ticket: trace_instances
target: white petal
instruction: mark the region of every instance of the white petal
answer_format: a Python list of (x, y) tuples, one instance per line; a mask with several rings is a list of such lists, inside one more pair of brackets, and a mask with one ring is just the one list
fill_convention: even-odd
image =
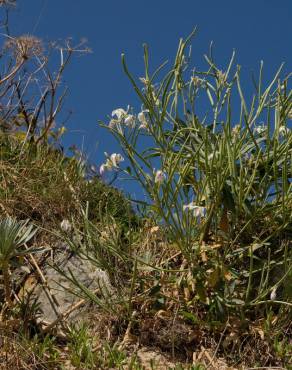
[(124, 161), (124, 159), (121, 154), (116, 153), (112, 153), (110, 157), (110, 161), (111, 161), (113, 166), (116, 167), (118, 167), (119, 163), (123, 161)]
[(201, 208), (203, 207), (196, 207), (193, 212), (194, 216), (196, 217), (200, 217), (204, 214), (201, 213), (203, 213)]
[(71, 231), (72, 227), (70, 222), (68, 221), (70, 220), (64, 219), (61, 223), (60, 225), (62, 230), (66, 232)]
[(276, 298), (276, 288), (274, 288), (271, 293), (270, 295), (270, 299), (273, 300), (277, 299)]
[(142, 83), (146, 85), (148, 82), (148, 80), (147, 79), (143, 77), (139, 77), (139, 79)]
[(183, 206), (183, 210), (192, 210), (198, 207), (196, 205), (194, 202), (192, 202), (188, 204)]
[(206, 213), (206, 208), (201, 206), (197, 206), (194, 202), (192, 202), (188, 204), (183, 206), (183, 208), (184, 212), (186, 210), (193, 211), (194, 218), (195, 217), (204, 217)]
[(155, 183), (161, 183), (165, 180), (166, 176), (164, 172), (160, 170), (158, 170), (157, 172), (156, 170), (155, 179)]
[(135, 123), (135, 117), (132, 115), (127, 115), (127, 116), (124, 121), (126, 126), (133, 127)]
[(149, 110), (145, 110), (141, 111), (138, 115), (138, 119), (142, 125), (143, 124), (148, 123), (147, 119), (147, 115), (146, 117), (145, 113), (149, 113)]
[(282, 126), (280, 126), (279, 131), (280, 134), (283, 135), (287, 135), (289, 132), (290, 131), (288, 127)]
[(105, 173), (106, 169), (106, 165), (104, 164), (103, 163), (100, 167), (99, 172), (101, 176)]
[(114, 109), (116, 110), (112, 111), (112, 117), (116, 116), (119, 121), (123, 116), (127, 114), (127, 112), (122, 108), (117, 108), (119, 109)]
[(256, 133), (260, 134), (265, 132), (267, 128), (267, 126), (263, 125), (259, 125), (255, 127), (253, 131), (255, 133)]

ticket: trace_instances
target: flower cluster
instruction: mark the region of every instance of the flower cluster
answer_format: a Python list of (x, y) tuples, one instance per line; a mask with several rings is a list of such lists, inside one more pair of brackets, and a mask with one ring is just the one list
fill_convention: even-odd
[(110, 128), (114, 128), (119, 125), (122, 124), (126, 125), (124, 126), (133, 127), (135, 124), (135, 117), (131, 114), (129, 114), (129, 110), (130, 108), (128, 105), (127, 110), (125, 110), (122, 108), (118, 108), (112, 111), (112, 117), (113, 117), (110, 122), (109, 125)]
[(129, 113), (130, 107), (128, 106), (126, 111), (122, 108), (118, 108), (112, 111), (112, 118), (109, 123), (109, 127), (113, 129), (114, 128), (123, 126), (131, 128), (135, 127), (137, 122), (138, 121), (140, 125), (138, 129), (144, 129), (148, 130), (149, 128), (149, 120), (148, 116), (149, 110), (142, 110), (137, 116), (137, 117), (132, 114)]
[[(260, 135), (266, 132), (267, 130), (267, 126), (265, 124), (261, 124), (255, 127), (254, 126), (253, 132), (254, 134), (258, 134)], [(289, 134), (290, 130), (289, 128), (283, 125), (282, 124), (279, 128), (279, 135), (284, 136)]]
[(109, 156), (108, 156), (106, 152), (105, 155), (108, 157), (105, 163), (102, 164), (99, 171), (101, 176), (106, 172), (104, 171), (111, 171), (119, 168), (119, 166), (120, 162), (124, 161), (124, 159), (121, 154), (117, 153), (114, 153)]

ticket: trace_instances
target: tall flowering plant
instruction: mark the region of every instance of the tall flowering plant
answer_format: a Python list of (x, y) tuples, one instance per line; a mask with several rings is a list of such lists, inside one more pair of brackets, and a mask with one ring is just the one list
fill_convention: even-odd
[[(136, 80), (129, 71), (123, 54), (122, 61), (124, 70), (141, 101), (141, 110), (136, 113), (129, 107), (125, 110), (121, 108), (114, 110), (110, 122), (102, 124), (116, 137), (130, 166), (122, 170), (140, 183), (149, 200), (149, 208), (161, 223), (167, 227), (171, 239), (177, 244), (190, 265), (202, 258), (206, 263), (204, 279), (208, 280), (207, 271), (211, 272), (213, 286), (223, 281), (220, 297), (228, 300), (229, 291), (223, 287), (240, 276), (246, 282), (245, 291), (236, 302), (251, 303), (257, 302), (271, 291), (263, 277), (255, 293), (251, 294), (251, 287), (259, 282), (253, 272), (255, 256), (264, 255), (266, 259), (262, 266), (267, 272), (273, 241), (292, 228), (292, 166), (292, 137), (290, 129), (292, 110), (292, 92), (289, 88), (289, 77), (280, 78), (282, 65), (268, 86), (264, 87), (262, 81), (263, 67), (261, 63), (259, 78), (255, 83), (255, 91), (249, 103), (244, 96), (240, 75), (240, 67), (234, 65), (235, 56), (233, 52), (227, 67), (223, 70), (216, 65), (211, 52), (205, 58), (208, 68), (204, 71), (189, 68), (190, 58), (186, 51), (193, 34), (189, 38), (180, 41), (176, 57), (173, 64), (158, 83), (158, 78), (166, 67), (166, 62), (150, 75), (148, 47), (144, 46), (145, 76)], [(280, 264), (288, 264), (285, 243), (280, 242)], [(241, 272), (236, 264), (239, 258), (246, 258), (247, 262)], [(283, 276), (287, 276), (290, 266)], [(231, 269), (227, 266), (235, 264)]]

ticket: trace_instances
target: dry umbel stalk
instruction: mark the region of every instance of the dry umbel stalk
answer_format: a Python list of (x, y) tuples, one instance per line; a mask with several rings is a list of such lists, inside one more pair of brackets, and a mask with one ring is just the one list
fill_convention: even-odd
[[(57, 141), (64, 132), (64, 125), (68, 118), (67, 116), (62, 122), (57, 122), (57, 117), (62, 107), (67, 91), (66, 87), (62, 86), (64, 71), (75, 53), (82, 54), (90, 51), (85, 45), (86, 39), (73, 46), (70, 38), (61, 44), (52, 43), (45, 45), (40, 38), (30, 34), (25, 34), (18, 36), (13, 36), (8, 25), (9, 21), (8, 14), (10, 5), (16, 5), (16, 0), (0, 0), (0, 6), (6, 7), (3, 19), (0, 19), (0, 24), (6, 31), (2, 34), (1, 59), (2, 63), (0, 83), (0, 130), (8, 133), (20, 131), (23, 144), (27, 142), (42, 143), (51, 138)], [(59, 60), (59, 64), (54, 63)]]
[[(62, 128), (67, 119), (61, 123), (57, 123), (57, 117), (63, 105), (63, 102), (67, 92), (67, 88), (62, 86), (62, 77), (67, 66), (75, 53), (81, 54), (89, 52), (88, 48), (84, 46), (85, 40), (74, 46), (69, 39), (63, 45), (59, 45), (52, 43), (45, 48), (42, 40), (32, 35), (23, 35), (15, 38), (7, 34), (2, 36), (4, 38), (2, 50), (3, 50), (3, 55), (2, 59), (5, 63), (5, 67), (0, 80), (0, 95), (1, 99), (0, 114), (0, 125), (2, 130), (6, 132), (15, 132), (15, 131), (24, 133), (23, 143), (30, 141), (37, 143), (45, 142), (49, 137), (53, 137), (56, 141), (62, 133)], [(51, 72), (51, 61), (54, 54), (59, 54), (59, 65)]]
[(42, 43), (40, 39), (32, 35), (21, 35), (23, 36), (15, 37), (7, 36), (8, 38), (4, 45), (4, 49), (11, 51), (16, 59), (17, 63), (24, 59), (27, 60), (33, 57), (42, 57), (44, 50)]

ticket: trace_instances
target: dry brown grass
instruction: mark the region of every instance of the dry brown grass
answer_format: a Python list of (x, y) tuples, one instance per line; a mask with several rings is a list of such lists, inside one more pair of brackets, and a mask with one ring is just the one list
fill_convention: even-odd
[(17, 338), (18, 337), (14, 338), (11, 334), (9, 336), (1, 335), (0, 338), (1, 347), (0, 354), (0, 370), (44, 370), (49, 368), (44, 360), (38, 358), (32, 349), (25, 348)]

